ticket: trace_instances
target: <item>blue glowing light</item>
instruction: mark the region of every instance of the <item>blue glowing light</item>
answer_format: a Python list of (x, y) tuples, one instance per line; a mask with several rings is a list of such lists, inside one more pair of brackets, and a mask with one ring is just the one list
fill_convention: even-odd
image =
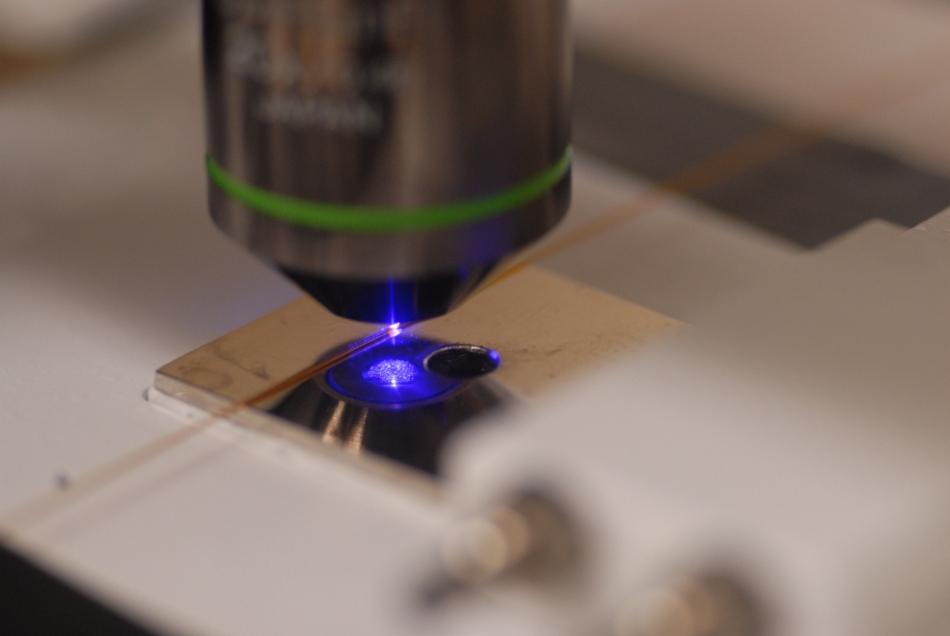
[(364, 379), (379, 385), (385, 385), (396, 387), (414, 382), (419, 375), (419, 368), (408, 360), (388, 358), (376, 362), (362, 373)]
[[(330, 388), (342, 396), (379, 407), (397, 409), (413, 404), (432, 400), (456, 388), (461, 384), (460, 380), (441, 376), (428, 372), (424, 365), (425, 358), (441, 344), (413, 336), (405, 332), (396, 334), (336, 365), (327, 372), (326, 379)], [(395, 324), (385, 328), (389, 331), (399, 327)]]

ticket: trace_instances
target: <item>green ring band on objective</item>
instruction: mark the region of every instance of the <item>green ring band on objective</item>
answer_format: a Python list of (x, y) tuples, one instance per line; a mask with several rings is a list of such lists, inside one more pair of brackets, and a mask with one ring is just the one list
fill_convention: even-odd
[(569, 146), (560, 160), (548, 169), (508, 190), (486, 197), (455, 203), (408, 208), (391, 208), (371, 206), (324, 204), (275, 193), (243, 182), (229, 173), (210, 156), (205, 156), (209, 178), (227, 195), (259, 213), (288, 222), (320, 229), (370, 233), (378, 233), (441, 228), (495, 216), (538, 199), (560, 182), (570, 168), (572, 160), (572, 150)]

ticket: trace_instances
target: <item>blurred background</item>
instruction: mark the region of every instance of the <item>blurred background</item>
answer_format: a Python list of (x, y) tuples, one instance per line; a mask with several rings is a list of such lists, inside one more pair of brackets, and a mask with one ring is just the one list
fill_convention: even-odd
[[(931, 0), (585, 0), (573, 3), (577, 42), (575, 139), (581, 173), (574, 214), (566, 226), (582, 222), (588, 210), (634, 205), (623, 227), (594, 239), (597, 248), (578, 246), (547, 259), (547, 266), (685, 321), (752, 274), (801, 251), (815, 249), (870, 218), (883, 218), (909, 228), (950, 205), (950, 70), (950, 4)], [(198, 14), (197, 2), (181, 0), (0, 0), (0, 249), (14, 250), (45, 234), (66, 234), (108, 216), (120, 221), (130, 206), (190, 217), (196, 234), (211, 233), (205, 212)], [(657, 186), (675, 189), (677, 196), (651, 200)], [(71, 266), (64, 276), (98, 275)], [(161, 257), (140, 245), (136, 258)], [(159, 219), (147, 230), (162, 235)]]

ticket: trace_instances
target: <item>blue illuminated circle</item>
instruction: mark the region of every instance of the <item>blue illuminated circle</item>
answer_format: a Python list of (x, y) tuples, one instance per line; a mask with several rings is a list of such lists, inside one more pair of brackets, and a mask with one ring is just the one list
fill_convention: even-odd
[(391, 337), (379, 344), (357, 354), (330, 369), (325, 376), (327, 383), (332, 390), (344, 397), (360, 402), (398, 410), (406, 405), (423, 403), (441, 397), (462, 385), (463, 380), (438, 375), (427, 370), (424, 366), (425, 359), (443, 344), (397, 332), (398, 328), (390, 329)]

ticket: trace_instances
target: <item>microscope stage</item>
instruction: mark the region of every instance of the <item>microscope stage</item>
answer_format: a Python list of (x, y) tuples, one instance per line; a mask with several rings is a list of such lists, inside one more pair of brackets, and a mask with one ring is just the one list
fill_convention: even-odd
[(334, 317), (310, 297), (303, 297), (161, 367), (148, 399), (183, 412), (182, 405), (203, 422), (219, 420), (286, 440), (298, 448), (335, 455), (393, 476), (412, 478), (443, 473), (441, 450), (455, 431), (508, 402), (533, 397), (564, 378), (649, 341), (677, 324), (671, 319), (538, 268), (528, 268), (477, 293), (457, 311), (441, 318), (401, 329), (379, 328)]

